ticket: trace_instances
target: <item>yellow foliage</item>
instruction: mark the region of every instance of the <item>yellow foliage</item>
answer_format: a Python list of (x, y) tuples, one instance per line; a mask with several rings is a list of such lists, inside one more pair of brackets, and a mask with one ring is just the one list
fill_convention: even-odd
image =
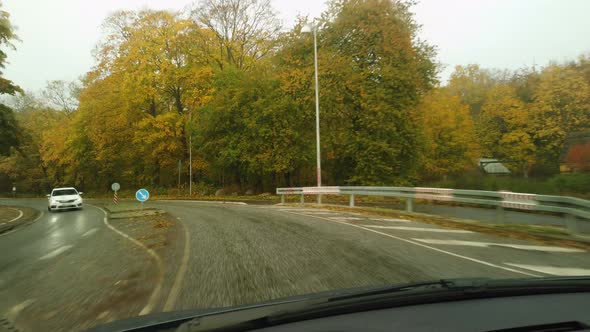
[(460, 172), (475, 168), (476, 161), (480, 156), (480, 149), (475, 136), (474, 124), (470, 116), (468, 106), (462, 103), (458, 97), (450, 95), (446, 90), (437, 89), (428, 94), (417, 108), (416, 115), (424, 137), (424, 144), (423, 167), (425, 172), (424, 177), (437, 177)]

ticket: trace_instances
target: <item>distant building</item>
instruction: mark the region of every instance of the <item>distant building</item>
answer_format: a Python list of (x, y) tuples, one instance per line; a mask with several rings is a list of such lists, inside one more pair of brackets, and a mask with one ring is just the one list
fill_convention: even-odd
[(563, 149), (560, 158), (560, 172), (564, 173), (573, 172), (590, 171), (590, 130), (586, 131), (576, 132), (571, 133), (566, 137)]
[(485, 174), (496, 175), (506, 175), (511, 174), (510, 170), (503, 165), (498, 159), (482, 158), (479, 161), (479, 163), (480, 167)]

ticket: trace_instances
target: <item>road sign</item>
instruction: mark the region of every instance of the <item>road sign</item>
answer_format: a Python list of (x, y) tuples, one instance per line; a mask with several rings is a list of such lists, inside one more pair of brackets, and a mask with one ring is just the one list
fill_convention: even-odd
[(12, 191), (16, 191), (16, 187), (14, 187), (13, 186)]
[(115, 184), (114, 182), (111, 186), (111, 189), (116, 192), (117, 191), (120, 189), (120, 184), (115, 182)]
[(136, 199), (141, 202), (144, 202), (148, 200), (149, 198), (149, 192), (145, 189), (139, 189), (136, 193)]

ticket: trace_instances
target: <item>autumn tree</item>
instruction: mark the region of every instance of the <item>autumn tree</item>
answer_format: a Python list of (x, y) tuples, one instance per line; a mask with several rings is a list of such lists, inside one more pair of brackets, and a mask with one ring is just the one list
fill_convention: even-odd
[(423, 153), (422, 158), (423, 178), (435, 179), (474, 169), (481, 154), (480, 147), (475, 132), (475, 128), (467, 105), (462, 103), (459, 97), (451, 95), (444, 89), (436, 89), (423, 98), (415, 113), (420, 125), (419, 129), (423, 136)]
[(67, 113), (70, 114), (78, 108), (78, 99), (81, 87), (76, 81), (68, 82), (61, 80), (48, 81), (46, 87), (43, 91), (42, 95), (50, 105)]
[(192, 11), (191, 16), (196, 23), (205, 27), (214, 33), (217, 47), (212, 55), (221, 70), (229, 65), (241, 69), (249, 69), (259, 60), (272, 52), (275, 48), (278, 35), (281, 29), (281, 23), (272, 7), (270, 0), (204, 0)]
[(559, 165), (560, 155), (563, 149), (565, 139), (568, 133), (590, 128), (590, 85), (581, 73), (572, 69), (555, 65), (551, 65), (542, 71), (538, 87), (535, 92), (535, 99), (531, 106), (534, 141), (537, 148), (537, 157), (540, 164), (550, 171), (556, 172)]
[(518, 97), (513, 87), (509, 85), (503, 84), (496, 86), (488, 91), (485, 102), (482, 107), (480, 116), (478, 120), (478, 136), (483, 147), (485, 156), (499, 159), (509, 167), (522, 173), (526, 177), (535, 160), (535, 148), (533, 137), (533, 130), (529, 125), (531, 119), (529, 109)]
[(451, 75), (447, 87), (449, 92), (454, 95), (460, 97), (462, 102), (469, 106), (471, 114), (474, 118), (478, 117), (481, 111), (481, 109), (486, 100), (488, 91), (496, 84), (491, 71), (483, 68), (476, 64), (470, 64), (465, 66), (456, 66), (454, 71)]

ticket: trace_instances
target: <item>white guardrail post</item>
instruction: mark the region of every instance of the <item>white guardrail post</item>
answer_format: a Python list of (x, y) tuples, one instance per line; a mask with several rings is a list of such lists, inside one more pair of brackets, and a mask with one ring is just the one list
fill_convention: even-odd
[(496, 209), (496, 223), (506, 223), (506, 209), (526, 211), (532, 213), (546, 212), (563, 215), (563, 226), (569, 233), (574, 234), (590, 230), (590, 201), (573, 197), (541, 195), (500, 191), (461, 190), (440, 188), (400, 187), (332, 187), (277, 188), (276, 193), (281, 196), (281, 203), (285, 203), (287, 195), (301, 195), (301, 203), (304, 203), (304, 195), (317, 195), (320, 204), (322, 195), (349, 195), (349, 206), (354, 208), (356, 197), (360, 195), (369, 196), (396, 197), (405, 199), (405, 210), (412, 213), (415, 199), (430, 201), (457, 202), (472, 205), (487, 206)]
[(413, 198), (409, 197), (407, 198), (406, 199), (406, 211), (409, 212), (413, 212)]

